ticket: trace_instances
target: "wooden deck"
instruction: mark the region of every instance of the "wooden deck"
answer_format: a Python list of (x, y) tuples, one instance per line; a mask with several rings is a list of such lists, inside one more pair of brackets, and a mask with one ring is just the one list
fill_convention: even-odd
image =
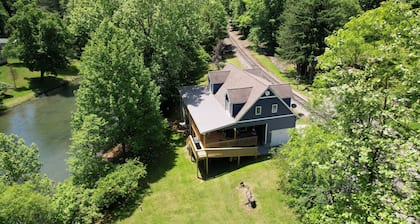
[[(238, 166), (240, 163), (240, 157), (247, 156), (258, 156), (258, 146), (246, 147), (229, 147), (209, 148), (205, 148), (199, 139), (195, 140), (190, 134), (186, 141), (186, 146), (189, 152), (191, 158), (195, 159), (197, 166), (197, 176), (198, 174), (198, 162), (201, 160), (205, 160), (206, 168), (206, 174), (208, 174), (208, 158), (223, 158), (238, 157)], [(255, 137), (257, 136), (252, 136)]]

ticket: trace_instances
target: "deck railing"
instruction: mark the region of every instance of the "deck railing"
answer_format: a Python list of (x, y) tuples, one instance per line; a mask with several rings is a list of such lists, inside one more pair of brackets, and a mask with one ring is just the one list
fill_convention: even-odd
[[(240, 157), (245, 156), (258, 156), (258, 146), (248, 147), (238, 147), (232, 146), (232, 143), (236, 143), (241, 144), (246, 143), (250, 143), (255, 141), (256, 146), (256, 136), (245, 138), (239, 139), (235, 139), (235, 141), (230, 140), (218, 142), (220, 146), (221, 145), (229, 143), (231, 147), (205, 148), (200, 140), (198, 144), (190, 134), (186, 140), (186, 145), (191, 157), (195, 156), (194, 157), (197, 165), (197, 177), (198, 175), (198, 161), (205, 160), (206, 174), (208, 174), (209, 164), (209, 158), (218, 158), (233, 157), (237, 157), (238, 167), (240, 162)], [(196, 144), (197, 144), (201, 147), (199, 149)], [(252, 139), (255, 138), (255, 140)]]
[(206, 144), (206, 148), (214, 148), (233, 147), (239, 147), (256, 146), (257, 144), (257, 136), (249, 136), (251, 137), (246, 137), (242, 138), (234, 139), (220, 141), (208, 142)]

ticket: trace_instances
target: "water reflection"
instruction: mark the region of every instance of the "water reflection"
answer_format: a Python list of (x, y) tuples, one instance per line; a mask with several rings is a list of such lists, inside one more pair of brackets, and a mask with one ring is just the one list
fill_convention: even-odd
[(41, 173), (45, 173), (51, 178), (56, 181), (62, 181), (68, 177), (67, 165), (65, 161), (70, 142), (70, 120), (71, 112), (74, 108), (74, 96), (73, 92), (78, 86), (70, 86), (62, 88), (58, 91), (51, 93), (47, 96), (40, 97), (16, 107), (6, 112), (0, 116), (0, 131), (8, 134), (12, 133), (16, 134), (25, 139), (26, 144), (36, 143), (40, 151), (40, 159), (44, 164), (41, 169)]

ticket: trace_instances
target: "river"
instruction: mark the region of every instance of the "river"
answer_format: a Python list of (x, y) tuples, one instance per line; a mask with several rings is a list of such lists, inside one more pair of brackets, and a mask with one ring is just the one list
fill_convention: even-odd
[(67, 164), (65, 161), (68, 157), (67, 152), (69, 148), (70, 140), (70, 128), (71, 112), (75, 109), (75, 99), (73, 93), (77, 86), (66, 86), (48, 94), (48, 96), (42, 96), (11, 109), (0, 116), (0, 131), (8, 134), (13, 133), (24, 139), (27, 146), (34, 142), (39, 149), (40, 159), (43, 163), (41, 170), (41, 174), (47, 174), (53, 181), (61, 182), (69, 176), (67, 169)]

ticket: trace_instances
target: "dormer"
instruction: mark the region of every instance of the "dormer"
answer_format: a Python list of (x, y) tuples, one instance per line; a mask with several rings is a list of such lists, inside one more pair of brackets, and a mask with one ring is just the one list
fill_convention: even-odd
[(231, 71), (210, 71), (208, 74), (208, 81), (209, 89), (212, 94), (216, 94), (225, 81), (230, 72)]
[(235, 117), (246, 103), (249, 97), (252, 90), (252, 87), (245, 87), (247, 88), (229, 89), (226, 91), (225, 102), (225, 110), (231, 115), (229, 116)]

